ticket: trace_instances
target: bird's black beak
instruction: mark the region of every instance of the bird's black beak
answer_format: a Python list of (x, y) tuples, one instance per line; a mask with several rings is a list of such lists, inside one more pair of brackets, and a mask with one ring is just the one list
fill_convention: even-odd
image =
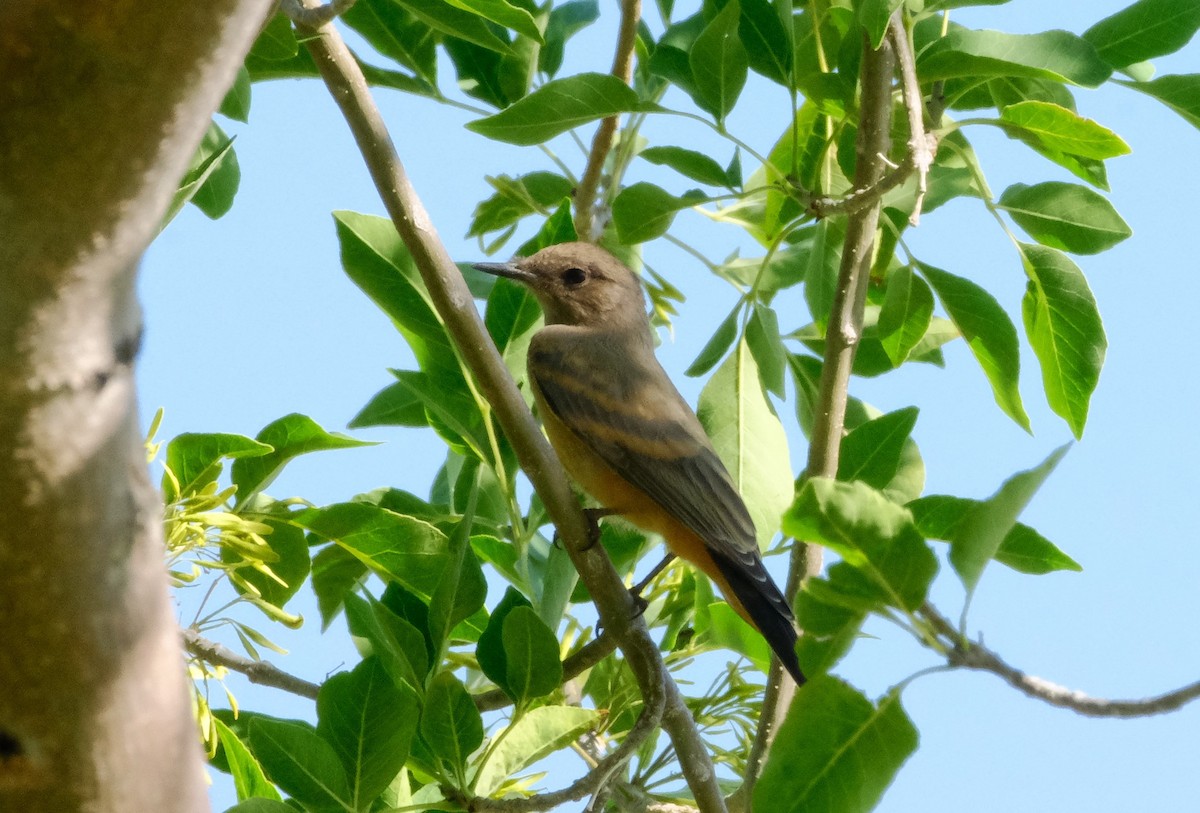
[(534, 279), (534, 275), (520, 267), (516, 262), (498, 263), (485, 262), (471, 264), (474, 269), (497, 276), (505, 277), (519, 282), (528, 283)]

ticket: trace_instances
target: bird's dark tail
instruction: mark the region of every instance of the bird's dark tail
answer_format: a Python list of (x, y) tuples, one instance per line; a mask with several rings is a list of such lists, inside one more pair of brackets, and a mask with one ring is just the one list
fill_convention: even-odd
[(758, 629), (799, 687), (805, 684), (806, 678), (801, 669), (795, 650), (798, 637), (791, 608), (759, 559), (753, 562), (733, 562), (714, 552), (713, 558), (734, 595), (733, 607), (739, 604), (748, 621)]

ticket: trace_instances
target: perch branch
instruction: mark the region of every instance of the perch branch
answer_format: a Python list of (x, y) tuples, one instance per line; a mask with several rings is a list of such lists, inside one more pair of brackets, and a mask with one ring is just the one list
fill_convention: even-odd
[(570, 486), (568, 476), (539, 429), (483, 325), (464, 280), (448, 254), (410, 182), (358, 64), (335, 29), (327, 25), (317, 30), (301, 27), (308, 48), (321, 75), (350, 128), (387, 211), (414, 260), (439, 315), (516, 452), (521, 465), (543, 501), (576, 568), (592, 596), (605, 629), (614, 636), (649, 707), (651, 698), (665, 697), (664, 727), (680, 753), (691, 753), (696, 758), (682, 761), (682, 769), (701, 810), (707, 813), (723, 813), (724, 803), (710, 757), (668, 674), (657, 646), (602, 546), (589, 546), (588, 524)]
[(947, 662), (952, 666), (990, 672), (998, 676), (1018, 691), (1032, 698), (1091, 717), (1133, 718), (1171, 712), (1200, 697), (1200, 681), (1157, 696), (1135, 700), (1118, 700), (1096, 697), (1077, 690), (1070, 689), (1022, 671), (1008, 664), (995, 652), (979, 642), (973, 642), (961, 635), (956, 628), (930, 605), (926, 603), (921, 612), (932, 624), (938, 633), (953, 645), (947, 654)]
[(320, 686), (284, 671), (267, 661), (257, 661), (239, 655), (223, 645), (202, 636), (195, 629), (182, 629), (181, 633), (186, 651), (208, 663), (222, 666), (244, 675), (253, 683), (283, 690), (314, 701), (317, 697)]

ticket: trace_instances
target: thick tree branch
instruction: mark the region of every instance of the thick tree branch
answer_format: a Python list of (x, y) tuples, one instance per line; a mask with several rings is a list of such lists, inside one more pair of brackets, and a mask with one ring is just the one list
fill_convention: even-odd
[[(880, 210), (880, 197), (849, 214), (837, 285), (826, 332), (825, 352), (805, 477), (836, 477), (853, 359), (861, 336), (868, 280)], [(886, 168), (891, 122), (891, 79), (895, 65), (891, 44), (886, 40), (877, 52), (865, 44), (861, 72), (861, 98), (854, 183), (856, 189), (877, 188)], [(753, 786), (765, 760), (770, 744), (789, 707), (797, 687), (773, 658), (759, 724), (748, 760), (745, 781), (737, 793), (735, 809), (748, 810)], [(785, 595), (795, 597), (805, 579), (820, 572), (822, 557), (820, 547), (797, 540), (793, 547)]]
[(161, 503), (149, 480), (137, 415), (133, 365), (142, 328), (134, 275), (140, 256), (156, 232), (185, 168), (270, 7), (270, 0), (213, 0), (201, 3), (83, 3), (72, 0), (0, 4), (0, 408), (0, 704), (0, 810), (39, 813), (142, 811), (196, 813), (209, 810), (199, 747), (162, 560)]
[[(593, 241), (602, 231), (602, 224), (597, 224), (594, 217), (596, 197), (605, 162), (612, 146), (619, 121), (619, 116), (611, 116), (601, 121), (595, 134), (585, 170), (574, 195), (576, 209), (575, 224), (580, 240)], [(621, 19), (616, 50), (611, 73), (626, 83), (631, 83), (634, 51), (638, 26), (641, 15), (641, 0), (621, 0)]]
[(277, 688), (308, 699), (316, 700), (320, 686), (284, 671), (266, 661), (257, 661), (239, 655), (223, 645), (202, 636), (194, 629), (182, 629), (181, 633), (186, 651), (208, 663), (225, 667), (246, 676), (252, 683)]
[(1200, 680), (1179, 689), (1156, 696), (1137, 700), (1117, 700), (1097, 697), (1053, 683), (1010, 666), (996, 653), (981, 643), (968, 640), (946, 619), (927, 603), (920, 612), (951, 645), (946, 661), (953, 666), (989, 672), (997, 675), (1015, 689), (1032, 698), (1091, 717), (1133, 718), (1171, 712), (1200, 697)]
[(522, 466), (543, 501), (584, 584), (592, 596), (604, 626), (623, 652), (648, 706), (665, 692), (664, 726), (679, 751), (696, 754), (694, 759), (681, 765), (689, 785), (705, 813), (722, 813), (724, 806), (709, 755), (666, 670), (660, 654), (630, 596), (602, 546), (589, 546), (589, 529), (564, 469), (545, 440), (482, 324), (468, 288), (439, 238), (408, 178), (360, 69), (336, 30), (327, 25), (317, 31), (304, 30), (307, 45), (326, 84), (347, 121), (390, 217), (413, 257), (438, 312), (516, 452)]

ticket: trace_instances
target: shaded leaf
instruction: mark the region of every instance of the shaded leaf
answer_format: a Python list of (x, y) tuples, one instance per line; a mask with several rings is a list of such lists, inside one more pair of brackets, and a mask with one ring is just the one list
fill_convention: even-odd
[(715, 116), (719, 122), (732, 110), (745, 83), (749, 64), (746, 49), (739, 36), (738, 30), (741, 14), (739, 0), (729, 0), (721, 11), (715, 15), (696, 39), (689, 54), (689, 62), (699, 105)]
[(944, 37), (940, 37), (920, 53), (917, 63), (918, 72), (923, 82), (962, 76), (968, 77), (1011, 76), (1046, 79), (1095, 88), (1110, 77), (1112, 70), (1088, 41), (1066, 31), (1056, 30), (1033, 34), (1017, 34), (955, 27)]
[(289, 461), (301, 455), (313, 452), (376, 445), (370, 442), (358, 440), (339, 433), (329, 433), (307, 416), (293, 412), (268, 424), (257, 434), (256, 441), (271, 447), (273, 451), (252, 457), (241, 457), (235, 460), (231, 473), (234, 484), (238, 487), (238, 504), (244, 503), (249, 497), (267, 487)]
[(612, 204), (612, 218), (621, 242), (627, 245), (642, 243), (660, 236), (668, 230), (677, 213), (707, 200), (707, 196), (697, 190), (687, 193), (681, 197), (674, 196), (662, 188), (647, 182), (638, 182), (622, 190)]
[(894, 270), (888, 275), (886, 292), (877, 323), (878, 338), (892, 365), (897, 367), (906, 360), (928, 331), (933, 309), (933, 295), (925, 281), (906, 266)]
[(1200, 5), (1193, 0), (1140, 0), (1093, 25), (1081, 36), (1095, 47), (1099, 56), (1115, 68), (1123, 68), (1157, 57), (1175, 52), (1188, 43), (1200, 27)]
[(420, 732), (433, 754), (449, 763), (460, 777), (464, 772), (468, 757), (483, 741), (484, 731), (481, 717), (463, 684), (451, 672), (441, 672), (431, 681), (420, 719)]
[(557, 638), (532, 608), (515, 605), (503, 621), (502, 637), (506, 661), (507, 685), (517, 703), (522, 704), (557, 690), (562, 681), (562, 669)]
[(906, 443), (915, 425), (918, 415), (917, 407), (907, 407), (860, 424), (841, 439), (837, 479), (845, 481), (860, 480), (881, 491), (891, 483), (900, 467)]
[(249, 739), (253, 752), (272, 781), (296, 800), (307, 806), (318, 809), (345, 808), (350, 804), (351, 796), (345, 770), (333, 748), (306, 724), (255, 717), (249, 723)]

